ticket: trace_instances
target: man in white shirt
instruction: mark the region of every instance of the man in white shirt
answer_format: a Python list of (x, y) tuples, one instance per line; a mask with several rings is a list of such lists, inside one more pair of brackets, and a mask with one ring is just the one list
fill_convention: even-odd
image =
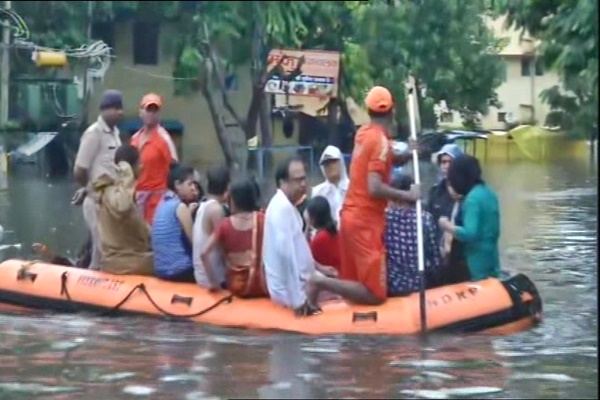
[(266, 281), (270, 297), (275, 302), (285, 307), (292, 308), (299, 316), (312, 315), (318, 313), (318, 309), (308, 301), (305, 290), (306, 282), (317, 271), (330, 276), (335, 276), (336, 272), (333, 268), (317, 265), (313, 259), (308, 243), (302, 229), (302, 217), (294, 205), (306, 192), (307, 186), (307, 176), (303, 161), (299, 158), (293, 157), (286, 160), (277, 167), (275, 178), (278, 189), (266, 208), (263, 251)]
[(335, 222), (339, 224), (339, 213), (349, 184), (349, 180), (344, 159), (340, 149), (329, 144), (324, 150), (320, 158), (319, 162), (322, 173), (325, 179), (325, 181), (313, 187), (311, 197), (322, 196), (328, 200), (331, 209), (332, 217)]

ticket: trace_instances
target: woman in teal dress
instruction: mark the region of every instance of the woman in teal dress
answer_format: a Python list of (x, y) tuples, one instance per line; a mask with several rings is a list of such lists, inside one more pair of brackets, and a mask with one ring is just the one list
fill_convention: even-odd
[(500, 269), (498, 242), (500, 234), (500, 227), (499, 204), (497, 196), (493, 191), (483, 180), (481, 176), (481, 169), (477, 159), (469, 155), (463, 155), (456, 158), (450, 167), (447, 178), (451, 189), (464, 199), (462, 205), (462, 225), (454, 225), (445, 217), (440, 218), (439, 222), (440, 228), (453, 235), (456, 239), (464, 244), (464, 253), (470, 273), (472, 281), (477, 281), (492, 277), (499, 277)]

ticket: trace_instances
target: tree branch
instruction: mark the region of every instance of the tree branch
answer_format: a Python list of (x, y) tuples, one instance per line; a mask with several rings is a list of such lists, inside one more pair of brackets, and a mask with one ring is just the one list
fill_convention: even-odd
[(231, 104), (224, 81), (224, 77), (222, 75), (213, 50), (210, 41), (208, 27), (205, 20), (203, 24), (205, 38), (204, 45), (206, 48), (206, 53), (211, 61), (213, 65), (214, 74), (217, 81), (218, 86), (222, 94), (223, 105), (231, 115), (236, 122), (241, 128), (242, 130), (246, 131), (246, 124), (242, 120), (236, 111)]

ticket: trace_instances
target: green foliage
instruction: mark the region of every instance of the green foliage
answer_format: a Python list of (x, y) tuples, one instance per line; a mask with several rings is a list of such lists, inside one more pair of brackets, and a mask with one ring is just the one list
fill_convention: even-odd
[(586, 137), (597, 123), (598, 115), (598, 0), (525, 0), (521, 1), (504, 0), (498, 3), (499, 11), (507, 13), (509, 24), (525, 30), (542, 41), (540, 52), (547, 66), (557, 71), (561, 79), (562, 87), (556, 86), (542, 92), (542, 100), (549, 104), (552, 110), (548, 117), (547, 124), (560, 126), (577, 136)]
[(504, 66), (496, 51), (502, 45), (487, 28), (483, 17), (486, 10), (481, 1), (443, 2), (433, 0), (403, 1), (399, 7), (390, 6), (384, 2), (375, 2), (361, 11), (362, 16), (357, 19), (357, 42), (367, 50), (368, 58), (372, 65), (374, 81), (390, 88), (398, 101), (398, 114), (401, 120), (405, 120), (404, 84), (410, 74), (414, 75), (426, 89), (425, 97), (420, 104), (423, 123), (434, 122), (433, 105), (444, 99), (450, 108), (458, 110), (470, 120), (475, 120), (478, 114), (485, 114), (490, 105), (498, 105), (495, 90), (501, 84)]
[[(461, 111), (470, 123), (477, 124), (478, 115), (485, 113), (489, 105), (497, 105), (495, 90), (502, 81), (505, 67), (496, 53), (503, 43), (492, 36), (483, 19), (484, 15), (494, 15), (501, 11), (494, 1), (464, 0), (459, 2), (432, 0), (404, 0), (400, 2), (368, 1), (310, 1), (298, 2), (276, 1), (181, 2), (95, 1), (93, 19), (97, 21), (110, 21), (118, 17), (133, 16), (137, 18), (169, 20), (177, 24), (177, 35), (173, 35), (175, 92), (181, 95), (196, 93), (203, 87), (213, 90), (222, 88), (221, 79), (225, 73), (241, 66), (252, 65), (254, 86), (259, 88), (268, 51), (274, 48), (292, 48), (334, 50), (342, 52), (342, 67), (340, 83), (341, 97), (351, 96), (360, 104), (369, 87), (377, 83), (389, 87), (397, 100), (399, 121), (407, 123), (403, 84), (411, 73), (426, 90), (419, 103), (424, 125), (434, 125), (433, 105), (444, 99), (450, 108)], [(32, 42), (51, 47), (78, 47), (84, 43), (88, 6), (88, 1), (57, 2), (20, 1), (13, 3), (17, 12), (25, 18), (32, 32)], [(567, 57), (562, 52), (554, 57), (554, 63), (571, 69), (568, 60), (580, 58), (570, 46)], [(547, 4), (560, 5), (560, 0), (528, 0), (523, 2), (547, 11)], [(568, 29), (567, 17), (551, 31)], [(587, 9), (583, 6), (571, 6), (579, 14)], [(577, 27), (582, 31), (596, 25), (588, 23)], [(535, 14), (530, 14), (528, 23), (535, 23)], [(548, 48), (547, 57), (557, 53)], [(538, 29), (550, 30), (545, 25)], [(578, 3), (594, 3), (586, 0)], [(595, 13), (589, 12), (587, 18)]]

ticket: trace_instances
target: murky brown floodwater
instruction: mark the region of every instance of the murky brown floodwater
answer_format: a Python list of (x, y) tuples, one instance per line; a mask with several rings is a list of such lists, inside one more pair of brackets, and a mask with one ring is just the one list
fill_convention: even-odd
[[(425, 346), (414, 338), (378, 337), (305, 337), (294, 335), (217, 329), (193, 324), (129, 318), (112, 319), (80, 315), (0, 316), (0, 399), (29, 399), (34, 398), (71, 399), (145, 398), (160, 399), (241, 398), (404, 398), (418, 397), (535, 398), (597, 398), (598, 384), (597, 351), (597, 165), (583, 162), (557, 165), (515, 164), (485, 165), (485, 176), (502, 197), (502, 256), (504, 269), (525, 272), (537, 285), (544, 300), (545, 322), (534, 330), (510, 337), (446, 336), (432, 337)], [(28, 255), (24, 250), (34, 241), (42, 241), (63, 252), (76, 249), (83, 239), (81, 211), (68, 206), (73, 186), (67, 182), (50, 182), (21, 175), (12, 178), (10, 192), (0, 194), (0, 221), (7, 231), (4, 243), (23, 243), (23, 249), (7, 248), (0, 252), (2, 257)]]

